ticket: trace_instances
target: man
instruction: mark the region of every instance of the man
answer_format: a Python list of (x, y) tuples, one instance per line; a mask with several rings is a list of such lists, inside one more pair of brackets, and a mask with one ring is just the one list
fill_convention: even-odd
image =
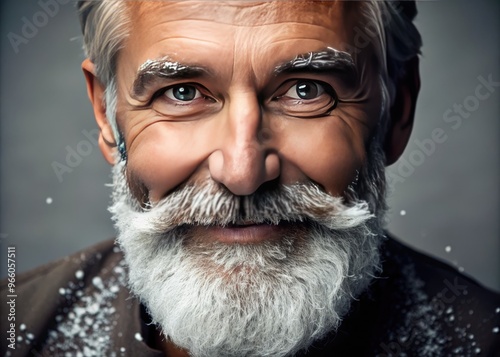
[[(113, 165), (113, 202), (110, 208), (118, 231), (116, 248), (111, 241), (18, 278), (16, 288), (24, 300), (17, 310), (16, 339), (2, 350), (11, 355), (154, 356), (396, 356), (493, 355), (499, 350), (500, 298), (449, 267), (413, 251), (389, 237), (383, 230), (385, 203), (384, 167), (398, 160), (410, 136), (419, 84), (418, 57), (421, 41), (412, 21), (416, 14), (414, 2), (227, 1), (223, 2), (189, 1), (173, 2), (81, 1), (79, 6), (87, 58), (83, 63), (88, 92), (100, 132), (99, 145), (107, 161)], [(361, 29), (371, 40), (360, 46), (355, 29)]]

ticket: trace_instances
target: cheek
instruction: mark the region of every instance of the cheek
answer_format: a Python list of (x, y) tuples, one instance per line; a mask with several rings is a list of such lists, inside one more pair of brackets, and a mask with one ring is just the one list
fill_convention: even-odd
[(342, 195), (349, 184), (353, 181), (366, 159), (364, 137), (360, 130), (356, 131), (341, 121), (337, 121), (333, 118), (328, 118), (319, 123), (302, 121), (293, 126), (299, 126), (285, 133), (282, 154), (285, 160), (290, 161), (304, 176), (318, 184), (328, 193), (334, 195)]
[(127, 170), (132, 177), (146, 187), (151, 201), (157, 201), (187, 179), (200, 167), (200, 163), (204, 162), (210, 151), (209, 135), (201, 135), (204, 130), (191, 130), (192, 122), (180, 123), (156, 122), (140, 130), (134, 137), (127, 138), (128, 145), (127, 150), (128, 159), (127, 164)]

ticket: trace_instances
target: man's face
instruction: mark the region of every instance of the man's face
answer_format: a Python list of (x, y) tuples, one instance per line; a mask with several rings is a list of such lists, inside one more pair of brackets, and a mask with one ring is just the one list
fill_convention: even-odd
[[(368, 49), (360, 56), (352, 56), (353, 67), (331, 59), (328, 70), (315, 69), (307, 66), (278, 70), (298, 56), (303, 56), (306, 63), (309, 53), (342, 51), (351, 42), (352, 30), (359, 15), (352, 11), (346, 12), (345, 5), (330, 2), (318, 3), (283, 1), (257, 3), (241, 2), (132, 2), (132, 30), (119, 57), (117, 69), (118, 94), (117, 121), (125, 140), (128, 155), (127, 172), (138, 200), (155, 203), (182, 184), (210, 178), (224, 185), (236, 195), (249, 195), (265, 183), (275, 180), (283, 184), (312, 181), (332, 195), (342, 195), (365, 161), (367, 144), (380, 115), (380, 90), (376, 69)], [(165, 61), (162, 75), (144, 75), (138, 80), (143, 68), (155, 71)], [(328, 110), (336, 100), (335, 93), (340, 101), (332, 111)], [(160, 62), (155, 66), (147, 66), (148, 60)]]
[[(117, 70), (117, 124), (125, 139), (127, 158), (115, 164), (113, 204), (110, 209), (119, 232), (118, 239), (128, 264), (131, 290), (142, 300), (163, 335), (195, 356), (253, 356), (294, 354), (335, 329), (349, 309), (351, 300), (366, 288), (378, 267), (378, 245), (383, 234), (380, 225), (381, 217), (374, 218), (363, 199), (375, 207), (374, 199), (383, 195), (383, 159), (379, 145), (371, 139), (380, 117), (381, 99), (377, 63), (369, 49), (357, 56), (346, 52), (357, 17), (337, 3), (281, 1), (260, 3), (188, 1), (179, 3), (163, 2), (132, 2), (131, 33), (119, 55)], [(348, 188), (360, 172), (359, 185)], [(367, 191), (357, 196), (353, 192), (361, 186)]]

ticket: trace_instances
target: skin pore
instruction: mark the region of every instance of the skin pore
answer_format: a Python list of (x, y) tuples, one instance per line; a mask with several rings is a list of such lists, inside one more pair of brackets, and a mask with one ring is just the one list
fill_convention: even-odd
[[(307, 66), (303, 69), (277, 71), (298, 58), (325, 52), (348, 54), (345, 44), (352, 43), (352, 29), (359, 19), (355, 4), (328, 2), (281, 1), (271, 2), (241, 2), (171, 1), (165, 2), (129, 2), (132, 29), (119, 55), (117, 65), (117, 124), (124, 138), (127, 152), (127, 175), (133, 194), (141, 204), (153, 204), (183, 185), (211, 179), (223, 185), (235, 195), (249, 195), (265, 185), (276, 183), (289, 184), (312, 181), (331, 195), (342, 196), (366, 160), (366, 151), (380, 116), (381, 98), (378, 64), (370, 48), (351, 58), (356, 70), (352, 73), (342, 66), (327, 71)], [(87, 77), (89, 93), (101, 132), (100, 147), (109, 163), (114, 164), (116, 146), (102, 100), (104, 89), (95, 77), (93, 64), (87, 59), (83, 65)], [(286, 228), (247, 223), (237, 227), (200, 227), (206, 235), (224, 243), (242, 242), (248, 244), (270, 239)], [(140, 71), (152, 61), (164, 69), (163, 75), (155, 75), (138, 89)], [(158, 346), (169, 356), (188, 356), (187, 352), (158, 336)], [(182, 75), (165, 75), (181, 68), (190, 68)], [(338, 102), (333, 110), (328, 110), (337, 98)]]

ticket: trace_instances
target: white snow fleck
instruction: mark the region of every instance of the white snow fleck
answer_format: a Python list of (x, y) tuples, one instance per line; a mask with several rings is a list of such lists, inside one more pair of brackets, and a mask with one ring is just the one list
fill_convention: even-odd
[(497, 307), (495, 310), (496, 313), (500, 313), (500, 307)]
[(460, 266), (461, 267), (458, 267), (459, 272), (464, 272), (465, 268), (464, 270), (464, 267)]
[(23, 338), (22, 336), (17, 336), (17, 341), (20, 342), (24, 339)]
[[(64, 297), (68, 302), (67, 307), (61, 308), (56, 316), (57, 326), (48, 332), (47, 346), (57, 346), (61, 356), (68, 352), (72, 357), (101, 356), (117, 356), (113, 351), (113, 343), (110, 338), (110, 334), (116, 324), (116, 310), (113, 304), (118, 294), (111, 291), (113, 286), (119, 287), (126, 285), (127, 279), (125, 269), (121, 269), (121, 274), (115, 272), (111, 276), (103, 272), (105, 278), (95, 276), (87, 287), (82, 280), (76, 282), (69, 282), (67, 286), (63, 288), (65, 292)], [(83, 270), (74, 272), (78, 279), (85, 276)]]
[(93, 285), (97, 288), (103, 290), (104, 288), (104, 286), (102, 280), (99, 276), (97, 276), (92, 279), (92, 281)]
[(136, 340), (141, 341), (143, 340), (142, 335), (140, 333), (136, 333), (134, 337), (135, 337)]
[(20, 331), (24, 331), (26, 328), (26, 326), (23, 322), (19, 327)]
[(463, 352), (463, 347), (460, 346), (456, 348), (452, 351), (455, 353), (456, 354)]
[(448, 307), (446, 311), (446, 314), (451, 314), (453, 312), (453, 308), (452, 307)]
[(26, 336), (29, 340), (33, 340), (34, 339), (34, 335), (31, 333), (27, 333)]
[(474, 311), (473, 310), (469, 310), (468, 314), (469, 312), (469, 315), (473, 315), (474, 313)]
[(53, 199), (51, 197), (47, 197), (46, 200), (46, 204), (50, 205), (51, 204), (53, 203)]
[(125, 347), (121, 347), (120, 350), (121, 352), (125, 352), (126, 350), (126, 348)]
[(451, 252), (451, 246), (446, 246), (445, 249), (446, 252), (449, 253)]
[(120, 289), (119, 286), (115, 285), (114, 285), (110, 287), (110, 292), (115, 293), (117, 293), (119, 290)]
[(64, 288), (60, 288), (59, 290), (59, 294), (61, 295), (65, 295), (66, 294), (66, 290)]
[(82, 270), (79, 270), (75, 272), (75, 277), (78, 279), (82, 279), (84, 276), (84, 274)]
[(97, 302), (95, 302), (91, 304), (87, 307), (87, 312), (92, 315), (93, 315), (99, 312), (99, 306)]
[(406, 211), (405, 210), (401, 210), (400, 213), (401, 216), (405, 216), (406, 215)]
[(481, 353), (481, 349), (478, 347), (479, 348), (475, 348), (474, 352), (477, 354), (480, 354)]
[(499, 331), (499, 327), (494, 327), (492, 330), (493, 333), (498, 333)]

